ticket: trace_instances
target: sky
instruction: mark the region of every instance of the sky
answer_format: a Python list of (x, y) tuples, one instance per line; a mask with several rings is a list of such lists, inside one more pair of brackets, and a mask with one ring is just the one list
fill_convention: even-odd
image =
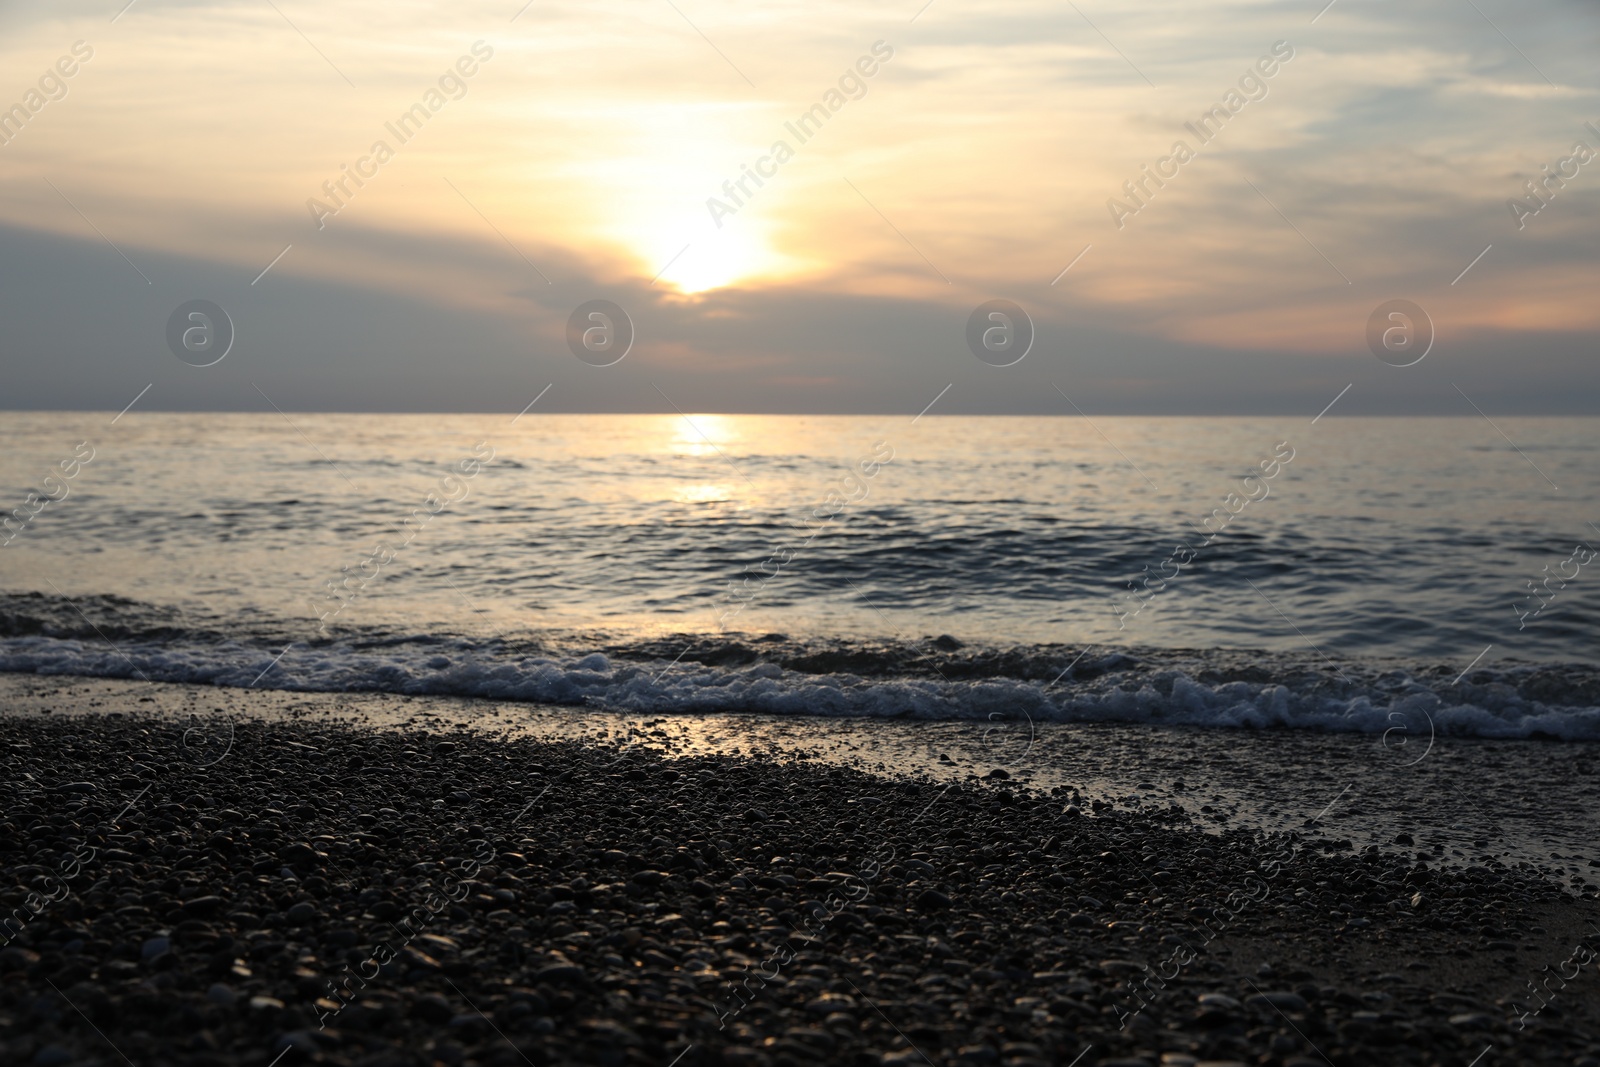
[[(537, 395), (544, 411), (916, 412), (938, 395), (940, 413), (1314, 414), (1348, 385), (1339, 414), (1600, 413), (1600, 157), (1600, 95), (1593, 60), (1600, 42), (1600, 3), (1491, 0), (1253, 2), (745, 3), (709, 0), (399, 3), (78, 1), (0, 5), (0, 174), (0, 407), (119, 410), (137, 395), (143, 409), (516, 411)], [(1032, 323), (1032, 346), (1008, 367), (978, 358), (968, 343), (969, 318), (992, 299), (1015, 303)], [(569, 318), (595, 299), (623, 308), (634, 336), (623, 360), (601, 367), (570, 350)], [(177, 358), (168, 322), (198, 299), (226, 312), (232, 344), (210, 367)], [(1431, 344), (1419, 363), (1376, 355), (1391, 300), (1423, 310), (1401, 324)]]

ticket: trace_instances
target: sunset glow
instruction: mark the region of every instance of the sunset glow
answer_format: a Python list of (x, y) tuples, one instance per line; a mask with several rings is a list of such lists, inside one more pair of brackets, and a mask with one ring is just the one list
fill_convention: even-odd
[[(378, 300), (470, 319), (496, 337), (560, 358), (565, 319), (584, 299), (614, 299), (646, 328), (626, 364), (686, 373), (713, 408), (782, 402), (904, 407), (967, 372), (958, 329), (974, 305), (998, 296), (1020, 299), (1040, 328), (1040, 353), (1070, 351), (1122, 406), (1142, 403), (1118, 368), (1131, 352), (1159, 352), (1162, 367), (1190, 367), (1203, 349), (1257, 352), (1279, 369), (1329, 361), (1301, 384), (1312, 392), (1368, 357), (1360, 340), (1366, 315), (1387, 297), (1419, 298), (1487, 375), (1502, 336), (1542, 336), (1558, 346), (1600, 332), (1596, 264), (1577, 250), (1600, 216), (1600, 181), (1575, 144), (1600, 150), (1600, 101), (1561, 21), (1530, 15), (1513, 48), (1480, 18), (1444, 35), (1389, 24), (1434, 17), (1339, 6), (1316, 18), (1286, 6), (1234, 4), (1200, 15), (1162, 3), (1081, 13), (1027, 0), (974, 10), (936, 5), (893, 14), (835, 3), (807, 10), (635, 4), (362, 3), (334, 7), (207, 4), (106, 13), (85, 3), (8, 16), (0, 48), (21, 113), (0, 148), (0, 224), (149, 293), (157, 318), (209, 280), (233, 276), (255, 303), (285, 302), (243, 332), (240, 351), (316, 350), (328, 337), (405, 348), (415, 328), (381, 340), (312, 300)], [(731, 365), (767, 375), (736, 399), (700, 376)], [(865, 358), (874, 375), (870, 395), (823, 384), (847, 381)], [(1507, 209), (1549, 173), (1543, 208)], [(331, 317), (306, 338), (289, 330), (308, 315)], [(516, 356), (481, 356), (510, 380)]]

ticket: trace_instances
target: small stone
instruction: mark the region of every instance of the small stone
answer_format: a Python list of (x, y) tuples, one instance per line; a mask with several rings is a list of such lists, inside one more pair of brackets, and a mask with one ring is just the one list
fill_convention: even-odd
[(145, 941), (141, 947), (141, 962), (147, 963), (159, 956), (170, 951), (171, 945), (170, 939), (166, 937), (155, 937)]
[(226, 902), (222, 897), (214, 895), (206, 895), (193, 898), (183, 903), (182, 908), (186, 916), (197, 917), (206, 917), (214, 915), (224, 907)]
[(917, 897), (917, 905), (925, 910), (936, 910), (948, 908), (951, 904), (951, 898), (944, 893), (932, 888), (926, 888)]
[(400, 950), (396, 958), (408, 968), (423, 970), (437, 970), (441, 968), (437, 960), (411, 946), (407, 946)]
[(434, 953), (454, 953), (460, 950), (460, 944), (455, 939), (445, 936), (433, 934), (423, 934), (416, 938), (417, 945)]
[(584, 971), (576, 965), (568, 962), (550, 964), (536, 972), (535, 977), (537, 981), (564, 984), (581, 982), (584, 978)]
[(288, 909), (286, 916), (289, 922), (295, 925), (307, 925), (316, 919), (318, 915), (317, 907), (309, 902), (299, 902)]
[(1236, 999), (1225, 994), (1217, 993), (1206, 993), (1199, 996), (1196, 1003), (1203, 1009), (1222, 1011), (1237, 1011), (1242, 1007), (1241, 1003)]
[(1295, 993), (1287, 991), (1270, 991), (1252, 995), (1245, 1002), (1254, 1006), (1266, 1006), (1285, 1011), (1303, 1011), (1307, 1009), (1307, 1003), (1302, 997)]
[(849, 997), (835, 993), (826, 993), (806, 1003), (805, 1010), (810, 1014), (822, 1016), (838, 1011), (852, 1008), (853, 1004)]
[(0, 973), (7, 973), (26, 970), (39, 959), (38, 953), (13, 945), (0, 951)]
[(292, 866), (297, 865), (309, 867), (316, 866), (320, 857), (316, 850), (306, 843), (296, 842), (285, 847), (280, 854), (280, 859), (286, 864)]
[(305, 1055), (314, 1055), (319, 1051), (315, 1036), (311, 1031), (303, 1030), (298, 1030), (281, 1034), (273, 1046), (273, 1051), (280, 1054), (291, 1048)]
[(1145, 968), (1140, 964), (1127, 960), (1106, 959), (1099, 962), (1100, 969), (1110, 976), (1127, 976), (1141, 974)]
[(212, 1003), (222, 1007), (231, 1007), (236, 1003), (237, 997), (233, 990), (227, 985), (220, 983), (213, 983), (206, 992), (206, 998)]
[(445, 998), (439, 994), (429, 993), (414, 999), (412, 1009), (417, 1016), (426, 1022), (438, 1025), (445, 1024), (456, 1015), (456, 1008)]

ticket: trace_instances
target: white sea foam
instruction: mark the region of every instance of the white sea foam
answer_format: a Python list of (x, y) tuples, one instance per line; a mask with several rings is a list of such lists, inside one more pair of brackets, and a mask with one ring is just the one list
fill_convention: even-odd
[[(1427, 682), (1423, 671), (1352, 669), (1336, 682), (1310, 663), (1278, 662), (1275, 676), (1255, 670), (1256, 680), (1199, 680), (1208, 670), (1156, 664), (1115, 653), (1084, 665), (1089, 670), (1056, 683), (1000, 675), (947, 679), (932, 671), (916, 676), (884, 669), (869, 676), (787, 669), (771, 661), (722, 667), (667, 657), (646, 659), (636, 650), (625, 659), (594, 653), (559, 656), (490, 651), (458, 640), (293, 646), (274, 663), (275, 651), (238, 644), (177, 640), (119, 642), (115, 649), (102, 640), (31, 636), (0, 639), (0, 670), (309, 691), (371, 691), (604, 707), (650, 713), (725, 713), (936, 720), (1030, 719), (1041, 722), (1121, 722), (1220, 728), (1283, 728), (1378, 734), (1397, 730), (1410, 739), (1438, 736), (1507, 739), (1600, 740), (1600, 708), (1586, 698), (1591, 680), (1578, 667), (1564, 690), (1562, 667), (1481, 670), (1458, 682)], [(1527, 696), (1525, 688), (1538, 688), (1546, 699)]]

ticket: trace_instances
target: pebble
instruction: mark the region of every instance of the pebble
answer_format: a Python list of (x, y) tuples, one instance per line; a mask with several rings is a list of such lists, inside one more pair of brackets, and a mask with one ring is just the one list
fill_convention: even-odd
[(1114, 959), (1100, 960), (1098, 967), (1105, 973), (1114, 977), (1124, 977), (1142, 974), (1146, 966), (1129, 960)]
[(226, 906), (226, 901), (220, 896), (210, 894), (193, 898), (183, 903), (182, 909), (186, 915), (197, 917), (207, 917), (215, 915)]
[(581, 982), (585, 976), (582, 968), (570, 963), (557, 963), (545, 967), (536, 972), (534, 976), (538, 981), (556, 984), (567, 984)]
[[(385, 1067), (424, 1063), (608, 1063), (682, 1064), (923, 1063), (913, 1043), (940, 1064), (1005, 1067), (1068, 1062), (1092, 1045), (1078, 1066), (1213, 1067), (1314, 1062), (1296, 1026), (1342, 1063), (1429, 1063), (1459, 1040), (1463, 1062), (1492, 1041), (1529, 1067), (1595, 1067), (1596, 1019), (1577, 998), (1542, 1017), (1532, 1041), (1496, 1005), (1516, 987), (1484, 945), (1514, 942), (1528, 974), (1568, 954), (1578, 907), (1532, 874), (1484, 860), (1466, 873), (1418, 865), (1414, 853), (1343, 847), (1316, 833), (1296, 838), (1298, 857), (1271, 880), (1272, 892), (1230, 919), (1223, 901), (1263, 872), (1259, 838), (1170, 810), (1081, 809), (1004, 779), (947, 784), (889, 779), (815, 761), (630, 754), (619, 764), (595, 747), (450, 734), (368, 732), (351, 725), (240, 720), (232, 764), (189, 776), (134, 775), (150, 793), (121, 823), (66, 903), (51, 907), (0, 952), (0, 1062), (67, 1063), (108, 1055), (44, 979), (57, 982), (135, 1063), (226, 1060), (293, 1067), (308, 1060)], [(162, 767), (162, 723), (138, 718), (0, 718), (16, 769), (0, 820), (0, 866), (26, 885), (41, 850), (51, 856), (93, 830), (69, 825), (58, 791), (15, 789), (25, 776), (121, 784), (130, 766)], [(329, 984), (381, 943), (398, 952), (319, 1033)], [(431, 912), (422, 904), (477, 843), (493, 848), (462, 900)], [(1155, 976), (1203, 922), (1223, 932), (1162, 989)], [(1442, 986), (1405, 968), (1436, 960), (1440, 976), (1459, 956), (1468, 962)], [(722, 1021), (707, 1005), (733, 1001), (729, 982), (744, 982), (745, 1007)], [(873, 855), (881, 867), (864, 894), (855, 893)], [(799, 953), (780, 964), (773, 953), (786, 943)]]
[(27, 949), (12, 945), (0, 950), (0, 974), (9, 973), (26, 970), (39, 960), (38, 954)]
[(293, 866), (313, 867), (317, 864), (320, 857), (315, 849), (303, 842), (298, 842), (287, 845), (283, 850), (280, 857), (286, 865)]
[(842, 1010), (847, 1010), (853, 1007), (853, 1002), (846, 996), (830, 993), (813, 999), (806, 1003), (804, 1007), (807, 1012), (814, 1015), (825, 1015)]
[(273, 1054), (280, 1054), (290, 1049), (308, 1056), (316, 1055), (319, 1051), (318, 1043), (315, 1034), (308, 1030), (298, 1030), (281, 1034), (273, 1044), (272, 1049)]
[(1306, 1001), (1296, 993), (1285, 991), (1269, 991), (1253, 995), (1246, 999), (1246, 1003), (1254, 1006), (1275, 1008), (1284, 1011), (1304, 1011), (1307, 1007)]

